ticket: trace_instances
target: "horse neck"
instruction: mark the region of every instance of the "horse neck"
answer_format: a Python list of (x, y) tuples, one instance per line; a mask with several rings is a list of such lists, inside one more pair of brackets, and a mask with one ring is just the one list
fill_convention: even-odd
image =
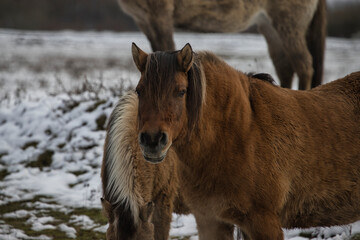
[(195, 164), (195, 158), (200, 161), (205, 152), (212, 152), (211, 149), (217, 149), (219, 143), (226, 143), (228, 137), (232, 135), (239, 137), (246, 137), (250, 129), (251, 120), (252, 116), (249, 96), (250, 92), (250, 85), (248, 77), (244, 74), (235, 70), (224, 62), (214, 64), (208, 63), (203, 64), (204, 77), (206, 78), (206, 92), (205, 99), (197, 128), (194, 131), (190, 138), (190, 142), (184, 141), (183, 144), (187, 146), (180, 151), (176, 151), (181, 155), (181, 159), (190, 159)]

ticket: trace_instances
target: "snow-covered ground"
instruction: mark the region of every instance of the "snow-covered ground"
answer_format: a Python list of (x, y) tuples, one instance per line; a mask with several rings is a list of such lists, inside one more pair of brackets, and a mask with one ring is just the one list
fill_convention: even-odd
[[(119, 96), (124, 90), (135, 86), (139, 76), (132, 62), (130, 47), (132, 41), (146, 51), (150, 51), (148, 42), (141, 33), (84, 32), (37, 32), (6, 30), (0, 30), (0, 239), (61, 239), (52, 234), (62, 232), (61, 238), (80, 238), (83, 232), (97, 232), (96, 238), (103, 238), (106, 230), (105, 222), (87, 213), (85, 209), (100, 209), (101, 186), (100, 181), (100, 170), (105, 133), (104, 124)], [(267, 72), (277, 78), (271, 62), (268, 56), (264, 39), (259, 35), (179, 33), (175, 35), (176, 44), (179, 48), (189, 41), (195, 50), (210, 50), (223, 57), (227, 62), (241, 71), (250, 72)], [(360, 39), (328, 39), (327, 44), (324, 77), (325, 83), (334, 80), (351, 72), (360, 70)], [(360, 222), (349, 226), (285, 231), (286, 239), (307, 239), (306, 236), (316, 239), (346, 239), (350, 234), (360, 232)], [(174, 216), (171, 231), (172, 238), (190, 237), (197, 240), (196, 225), (193, 216)], [(17, 218), (23, 223), (14, 223)]]
[[(86, 32), (74, 32), (70, 31), (56, 32), (13, 31), (0, 29), (0, 96), (8, 96), (15, 93), (20, 96), (25, 97), (24, 91), (32, 93), (26, 97), (33, 98), (42, 96), (46, 93), (58, 93), (81, 86), (85, 79), (92, 81), (102, 81), (107, 87), (122, 83), (127, 85), (136, 83), (138, 74), (132, 61), (131, 52), (131, 42), (134, 42), (145, 51), (150, 51), (149, 44), (145, 37), (140, 33)], [(179, 33), (175, 34), (176, 46), (180, 48), (189, 42), (195, 51), (204, 50), (210, 50), (222, 57), (231, 65), (244, 72), (266, 72), (272, 74), (277, 79), (275, 72), (267, 52), (267, 47), (264, 39), (261, 35), (238, 34), (206, 34)], [(354, 71), (358, 71), (360, 66), (360, 39), (341, 39), (329, 38), (327, 42), (325, 60), (324, 82), (329, 82)]]

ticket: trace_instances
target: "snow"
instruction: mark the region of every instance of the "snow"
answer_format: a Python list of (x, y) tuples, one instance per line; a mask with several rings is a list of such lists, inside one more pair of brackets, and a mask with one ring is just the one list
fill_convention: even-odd
[[(66, 213), (75, 208), (100, 208), (101, 187), (100, 171), (105, 132), (95, 121), (103, 115), (109, 116), (118, 99), (116, 89), (126, 89), (135, 86), (139, 76), (133, 64), (130, 49), (132, 41), (146, 51), (150, 51), (148, 42), (141, 33), (83, 32), (74, 32), (70, 31), (56, 32), (17, 31), (0, 29), (0, 128), (0, 171), (5, 169), (9, 173), (0, 183), (0, 207), (11, 202), (29, 200), (37, 196), (47, 196), (35, 202), (28, 202), (25, 206), (34, 210), (19, 209), (0, 216), (0, 239), (49, 239), (50, 236), (41, 235), (36, 237), (27, 236), (22, 230), (6, 224), (6, 219), (13, 218), (26, 219), (26, 223), (41, 234), (42, 229), (57, 229), (66, 233), (69, 238), (76, 238), (77, 231), (71, 225), (104, 233), (107, 226), (101, 226), (85, 215), (72, 215), (68, 223), (55, 224), (58, 219), (45, 215), (39, 216), (38, 212), (45, 213), (50, 210), (54, 210)], [(231, 65), (245, 72), (267, 72), (277, 78), (267, 52), (265, 40), (261, 36), (245, 34), (208, 34), (176, 33), (176, 46), (180, 47), (189, 41), (195, 50), (210, 50), (221, 56)], [(331, 39), (327, 40), (324, 77), (325, 83), (359, 70), (360, 56), (360, 39)], [(284, 230), (286, 239), (296, 240), (307, 239), (299, 236), (304, 231), (313, 235), (315, 239), (346, 239), (350, 233), (360, 233), (360, 221), (350, 226), (323, 228)], [(172, 237), (192, 236), (190, 239), (198, 239), (194, 216), (178, 216), (174, 213), (170, 233)], [(41, 167), (33, 165), (45, 153), (50, 154), (52, 160)], [(47, 197), (56, 202), (48, 202)]]
[[(36, 99), (49, 93), (58, 93), (79, 87), (85, 79), (101, 82), (107, 87), (118, 84), (133, 85), (137, 82), (138, 74), (132, 62), (131, 50), (131, 42), (134, 42), (145, 51), (150, 52), (150, 45), (142, 33), (87, 32), (75, 32), (69, 31), (53, 32), (20, 31), (0, 29), (0, 42), (1, 50), (0, 67), (1, 71), (0, 82), (0, 95), (10, 96), (15, 94), (31, 99)], [(175, 33), (176, 46), (180, 48), (189, 42), (195, 51), (204, 50), (210, 50), (222, 57), (233, 66), (245, 72), (266, 72), (272, 74), (276, 80), (277, 78), (268, 54), (266, 42), (262, 36), (247, 34), (209, 34)], [(360, 58), (359, 54), (360, 50), (359, 39), (344, 39), (328, 38), (325, 57), (325, 72), (324, 76), (325, 82), (334, 80), (358, 69)], [(27, 95), (28, 90), (34, 94)]]
[(360, 222), (357, 222), (351, 225), (351, 231), (353, 234), (358, 233), (360, 233)]
[(197, 233), (195, 218), (194, 219), (193, 215), (182, 216), (175, 214), (173, 214), (173, 218), (172, 216), (173, 222), (172, 221), (171, 226), (170, 235), (173, 236), (179, 236), (177, 237), (184, 236), (189, 236), (196, 235)]
[(84, 215), (79, 216), (77, 215), (72, 215), (70, 220), (69, 223), (72, 223), (78, 226), (82, 226), (83, 229), (88, 230), (94, 228), (95, 226), (97, 227), (93, 220), (91, 220), (88, 216)]
[(3, 214), (3, 217), (6, 218), (24, 218), (29, 216), (33, 216), (34, 215), (30, 212), (26, 210), (17, 210), (17, 211), (9, 213)]
[(55, 221), (53, 217), (42, 217), (38, 218), (34, 216), (34, 217), (29, 218), (26, 222), (26, 224), (30, 224), (32, 225), (31, 229), (35, 231), (40, 231), (48, 229), (56, 229), (56, 227), (52, 225), (46, 223)]
[(108, 228), (109, 224), (104, 225), (99, 227), (97, 227), (92, 230), (96, 232), (106, 233), (106, 232)]
[(53, 239), (47, 236), (43, 235), (42, 235), (34, 237), (31, 237), (25, 234), (22, 230), (12, 228), (10, 225), (2, 224), (0, 226), (0, 239), (9, 240), (27, 239), (28, 240), (32, 239), (37, 240), (48, 240)]
[[(67, 209), (62, 205), (56, 204), (50, 204), (42, 202), (37, 201), (33, 203), (26, 203), (26, 207), (37, 209), (42, 209), (57, 210), (61, 212), (67, 213)], [(41, 199), (41, 200), (46, 202), (48, 200), (44, 199)]]
[(72, 227), (70, 227), (65, 224), (60, 224), (59, 227), (60, 230), (66, 233), (66, 235), (70, 238), (76, 238), (76, 230)]

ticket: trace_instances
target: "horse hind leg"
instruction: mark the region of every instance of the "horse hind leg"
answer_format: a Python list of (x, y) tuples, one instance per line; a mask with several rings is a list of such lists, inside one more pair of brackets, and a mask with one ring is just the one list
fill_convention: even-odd
[(137, 25), (146, 36), (150, 42), (153, 51), (158, 51), (175, 50), (175, 47), (173, 39), (173, 33), (174, 29), (173, 22), (173, 17), (174, 5), (173, 1), (163, 0), (150, 1), (138, 0), (118, 0), (119, 3), (122, 9), (133, 18)]
[(152, 1), (151, 4), (147, 5), (143, 8), (138, 9), (138, 14), (141, 13), (142, 17), (136, 16), (135, 20), (137, 24), (147, 37), (150, 42), (153, 51), (160, 51), (175, 50), (175, 45), (173, 39), (174, 25), (173, 14), (174, 8), (174, 4), (172, 1), (162, 0), (158, 0), (156, 1)]
[(160, 51), (175, 50), (175, 46), (173, 38), (173, 31), (172, 20), (169, 19), (169, 23), (163, 25), (160, 23), (155, 21), (151, 23), (145, 22), (137, 23), (137, 24), (149, 40), (151, 47), (154, 52), (156, 51)]
[(293, 68), (288, 58), (287, 54), (286, 54), (282, 45), (282, 41), (279, 36), (277, 32), (265, 17), (258, 26), (258, 31), (263, 34), (266, 40), (268, 47), (269, 54), (271, 58), (273, 63), (280, 82), (281, 87), (287, 88), (291, 88), (294, 72)]
[[(288, 9), (286, 14), (281, 9), (273, 8), (267, 11), (269, 12), (273, 27), (277, 32), (282, 44), (283, 50), (287, 56), (287, 59), (298, 76), (299, 80), (299, 90), (306, 90), (311, 88), (312, 77), (314, 72), (312, 63), (313, 59), (308, 49), (306, 39), (306, 32), (316, 8), (316, 1), (314, 1), (309, 4), (301, 6), (286, 6)], [(289, 5), (292, 2), (288, 2)]]
[(309, 90), (311, 87), (311, 82), (314, 71), (313, 69), (312, 58), (307, 48), (307, 43), (306, 45), (305, 37), (303, 38), (299, 37), (299, 38), (287, 36), (284, 36), (284, 44), (285, 50), (288, 54), (288, 58), (292, 64), (293, 68), (297, 74), (299, 79), (299, 85), (298, 90)]

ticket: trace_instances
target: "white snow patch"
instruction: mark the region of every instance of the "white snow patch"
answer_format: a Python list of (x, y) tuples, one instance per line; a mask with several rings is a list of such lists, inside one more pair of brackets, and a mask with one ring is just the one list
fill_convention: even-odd
[(101, 226), (93, 229), (93, 231), (104, 233), (106, 233), (107, 230), (109, 226), (109, 224), (107, 224), (102, 226)]
[(17, 240), (22, 239), (33, 240), (31, 239), (38, 240), (51, 240), (52, 238), (45, 235), (42, 235), (34, 237), (29, 236), (26, 234), (25, 234), (23, 230), (16, 229), (9, 225), (5, 224), (0, 224), (0, 239), (9, 240)]
[[(26, 203), (26, 206), (29, 208), (33, 208), (42, 210), (44, 209), (48, 209), (55, 210), (66, 213), (70, 210), (62, 205), (56, 204), (51, 204), (38, 201), (35, 202), (34, 203), (30, 202)], [(39, 200), (46, 201), (47, 201), (47, 199), (41, 199)]]
[(60, 224), (58, 227), (60, 231), (61, 231), (65, 232), (67, 237), (72, 238), (76, 238), (76, 230), (72, 227), (70, 227), (65, 224)]
[(360, 233), (360, 221), (356, 222), (352, 224), (351, 225), (351, 233), (353, 234)]
[(17, 211), (9, 213), (8, 213), (1, 215), (5, 218), (25, 218), (29, 216), (34, 216), (34, 211), (22, 210), (17, 210)]
[(54, 220), (54, 218), (52, 217), (41, 217), (39, 218), (35, 216), (33, 216), (27, 220), (26, 223), (32, 225), (31, 229), (35, 231), (42, 231), (48, 229), (56, 229), (56, 227), (52, 225), (45, 223), (53, 222)]
[(89, 217), (85, 215), (72, 215), (70, 219), (69, 223), (73, 224), (77, 226), (81, 226), (82, 229), (88, 230), (98, 226), (98, 224), (95, 224), (93, 220)]
[(191, 215), (181, 215), (173, 214), (172, 216), (172, 220), (170, 234), (172, 236), (179, 236), (177, 237), (184, 236), (189, 236), (196, 235), (197, 233), (196, 222), (194, 216), (190, 214)]

